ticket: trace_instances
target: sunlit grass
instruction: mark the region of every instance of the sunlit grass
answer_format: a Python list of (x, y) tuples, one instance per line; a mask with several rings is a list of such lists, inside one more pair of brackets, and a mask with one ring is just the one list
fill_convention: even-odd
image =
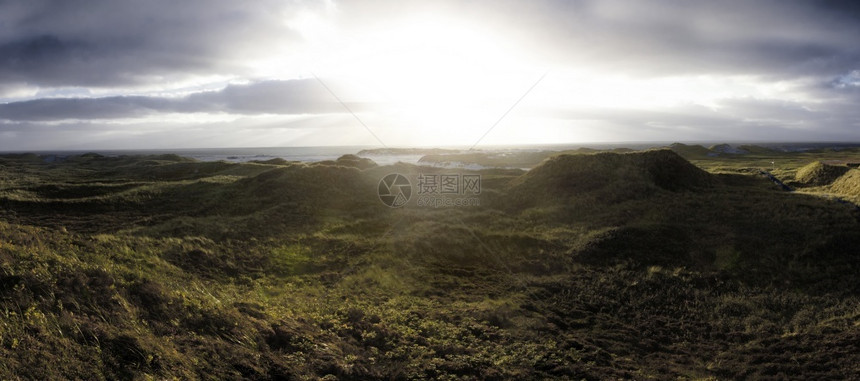
[(757, 172), (761, 164), (775, 161), (774, 174), (790, 182), (811, 159), (826, 160), (826, 153), (793, 155), (762, 152), (746, 157), (696, 158), (699, 169), (669, 152), (556, 156), (532, 171), (486, 170), (481, 208), (387, 208), (375, 198), (380, 174), (425, 171), (405, 164), (378, 169), (355, 157), (313, 165), (290, 163), (199, 163), (176, 157), (121, 158), (83, 157), (50, 166), (31, 157), (2, 157), (0, 208), (0, 378), (162, 379), (317, 378), (330, 375), (345, 379), (565, 378), (788, 377), (808, 372), (825, 377), (845, 376), (859, 358), (848, 350), (857, 331), (860, 228), (855, 208), (818, 196), (825, 191), (850, 195), (849, 177), (799, 192), (782, 192)]

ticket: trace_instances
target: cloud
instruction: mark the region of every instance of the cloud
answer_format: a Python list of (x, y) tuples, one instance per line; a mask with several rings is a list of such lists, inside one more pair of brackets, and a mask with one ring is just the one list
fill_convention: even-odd
[(761, 75), (833, 74), (853, 71), (860, 59), (860, 47), (855, 41), (860, 32), (858, 6), (848, 1), (789, 1), (783, 0), (741, 1), (660, 1), (634, 2), (618, 0), (544, 0), (525, 3), (513, 0), (461, 2), (441, 1), (430, 4), (413, 1), (396, 2), (360, 1), (338, 2), (339, 13), (325, 13), (327, 2), (262, 0), (253, 6), (229, 0), (208, 0), (125, 2), (106, 0), (13, 0), (0, 3), (0, 78), (4, 82), (18, 81), (45, 86), (115, 86), (203, 74), (242, 75), (252, 59), (265, 59), (275, 49), (288, 49), (302, 41), (302, 35), (289, 23), (293, 16), (309, 9), (331, 15), (344, 33), (353, 33), (387, 21), (422, 13), (445, 12), (466, 20), (495, 25), (494, 31), (531, 48), (531, 53), (555, 60), (559, 66), (586, 64), (612, 70), (660, 75), (690, 73), (743, 72)]
[(840, 105), (825, 104), (812, 109), (802, 103), (770, 99), (740, 98), (721, 99), (716, 109), (690, 104), (676, 106), (659, 110), (594, 108), (576, 109), (567, 108), (544, 112), (551, 117), (569, 121), (573, 124), (591, 124), (607, 126), (620, 136), (624, 136), (631, 141), (639, 140), (648, 141), (771, 141), (851, 141), (856, 139), (860, 112), (846, 110)]
[(242, 76), (252, 61), (270, 56), (275, 49), (288, 50), (302, 42), (302, 36), (291, 24), (292, 17), (310, 8), (331, 16), (344, 34), (358, 32), (387, 21), (424, 13), (449, 13), (466, 20), (495, 25), (494, 31), (530, 49), (531, 54), (555, 61), (558, 66), (585, 65), (648, 75), (715, 73), (745, 73), (776, 77), (802, 74), (831, 75), (857, 70), (860, 48), (855, 41), (860, 32), (858, 6), (848, 1), (822, 1), (816, 2), (779, 0), (745, 1), (660, 1), (634, 2), (618, 0), (544, 0), (525, 3), (511, 0), (462, 2), (440, 1), (429, 4), (413, 1), (396, 2), (358, 1), (336, 3), (340, 11), (326, 14), (327, 2), (262, 0), (251, 6), (236, 1), (212, 0), (121, 2), (106, 0), (15, 0), (0, 2), (0, 84), (11, 81), (49, 86), (113, 86), (166, 81), (189, 75), (212, 74)]
[[(384, 85), (431, 69), (432, 54), (447, 50), (434, 46), (433, 31), (449, 37), (455, 29), (490, 35), (495, 61), (524, 62), (540, 73), (548, 68), (560, 78), (576, 78), (577, 72), (638, 83), (636, 89), (647, 96), (654, 83), (672, 83), (663, 79), (705, 78), (719, 84), (741, 77), (743, 86), (705, 86), (716, 107), (671, 106), (646, 112), (621, 105), (614, 109), (581, 109), (581, 103), (597, 97), (611, 103), (615, 94), (592, 86), (593, 94), (559, 91), (575, 94), (570, 99), (554, 99), (552, 105), (571, 105), (559, 112), (548, 112), (545, 117), (580, 122), (598, 120), (612, 126), (618, 139), (857, 139), (860, 126), (860, 4), (852, 0), (618, 0), (379, 1), (260, 0), (252, 5), (228, 0), (0, 0), (0, 99), (17, 101), (0, 105), (1, 139), (14, 133), (21, 139), (56, 133), (67, 139), (72, 134), (103, 134), (91, 124), (105, 125), (106, 132), (118, 133), (117, 122), (178, 115), (350, 115), (316, 80), (292, 79), (316, 69), (314, 63), (324, 62), (323, 72), (349, 72), (349, 68), (361, 68), (361, 59), (384, 56), (381, 62), (393, 62), (365, 78), (349, 78), (354, 83)], [(418, 46), (385, 46), (386, 28), (422, 19)], [(397, 64), (417, 60), (385, 61), (385, 54), (397, 54), (400, 48), (421, 58), (428, 52), (428, 69)], [(351, 97), (349, 105), (355, 111), (371, 109), (367, 100)], [(554, 87), (583, 89), (582, 82), (550, 84)], [(450, 98), (443, 90), (432, 94), (434, 98), (457, 99), (454, 86)], [(410, 135), (403, 123), (382, 127)], [(513, 114), (538, 98), (540, 87)], [(235, 124), (237, 130), (257, 128), (254, 123)], [(128, 125), (123, 133), (133, 136), (137, 127)], [(398, 44), (408, 45), (408, 40), (393, 38)], [(347, 52), (333, 55), (332, 50), (342, 49)]]
[(286, 45), (298, 41), (299, 37), (284, 20), (293, 10), (314, 6), (312, 2), (261, 0), (250, 6), (242, 2), (222, 0), (188, 0), (179, 2), (163, 0), (142, 1), (80, 0), (9, 0), (0, 3), (0, 83), (20, 82), (45, 86), (117, 86), (180, 78), (187, 75), (242, 73), (246, 60), (270, 54), (266, 41)]
[[(117, 96), (97, 98), (61, 98), (39, 99), (4, 104), (0, 104), (0, 118), (12, 121), (48, 121), (73, 119), (82, 120), (133, 118), (160, 113), (219, 113), (251, 115), (256, 114), (316, 114), (345, 112), (344, 108), (321, 85), (316, 79), (304, 79), (282, 81), (274, 80), (242, 85), (230, 85), (218, 91), (197, 92), (183, 97)], [(359, 110), (361, 105), (352, 104), (350, 109)]]
[(10, 122), (0, 120), (0, 151), (136, 149), (171, 148), (255, 147), (320, 145), (319, 140), (323, 139), (328, 144), (342, 145), (375, 144), (373, 138), (363, 131), (348, 114), (327, 114), (316, 116), (273, 115), (238, 117), (226, 121), (199, 123), (195, 121), (184, 123), (175, 119), (164, 122), (134, 121), (118, 125), (109, 121), (65, 121), (55, 125), (37, 122)]
[(489, 7), (475, 6), (467, 12), (477, 15), (484, 11), (486, 19), (495, 20), (514, 34), (525, 34), (519, 38), (531, 41), (533, 53), (555, 61), (557, 66), (581, 65), (604, 68), (609, 71), (657, 75), (740, 73), (777, 77), (804, 74), (829, 74), (846, 71), (857, 65), (860, 49), (855, 40), (860, 31), (856, 16), (843, 10), (857, 7), (846, 2), (764, 1), (658, 1), (636, 2), (617, 0), (590, 0), (569, 2), (554, 0), (533, 2), (524, 7), (505, 2), (508, 6)]

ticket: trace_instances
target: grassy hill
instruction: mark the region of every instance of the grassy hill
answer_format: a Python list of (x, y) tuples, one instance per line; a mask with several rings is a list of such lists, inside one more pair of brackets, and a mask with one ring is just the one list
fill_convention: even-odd
[(671, 150), (653, 150), (626, 154), (606, 153), (554, 156), (514, 181), (514, 185), (510, 192), (513, 196), (522, 198), (524, 202), (538, 203), (542, 202), (557, 203), (567, 197), (580, 197), (586, 194), (591, 194), (610, 201), (618, 199), (634, 198), (660, 190), (674, 191), (709, 186), (713, 183), (709, 174), (694, 166)]
[(850, 169), (841, 176), (834, 180), (829, 188), (832, 192), (852, 196), (860, 196), (860, 170), (854, 169)]
[(681, 143), (674, 143), (667, 147), (676, 153), (681, 156), (689, 159), (709, 157), (715, 155), (716, 153), (705, 147), (700, 145), (689, 145)]
[(815, 186), (829, 185), (848, 172), (849, 168), (845, 166), (828, 165), (819, 161), (815, 161), (797, 170), (796, 177), (795, 175), (796, 181), (804, 185)]
[[(860, 372), (860, 288), (855, 279), (860, 266), (860, 212), (852, 206), (807, 194), (781, 192), (753, 170), (705, 171), (668, 149), (629, 153), (570, 153), (550, 157), (530, 171), (500, 169), (469, 171), (407, 165), (378, 166), (353, 156), (313, 165), (278, 161), (255, 163), (198, 162), (178, 157), (105, 157), (86, 155), (50, 163), (36, 155), (7, 155), (0, 158), (0, 379), (632, 379), (851, 378)], [(376, 194), (381, 177), (397, 172), (414, 181), (418, 175), (481, 174), (480, 205), (435, 208), (418, 206), (415, 199), (401, 209), (382, 205)], [(851, 171), (833, 182), (834, 188), (853, 177)]]
[(805, 187), (802, 192), (812, 194), (818, 194), (826, 197), (835, 198), (839, 201), (846, 204), (853, 205), (860, 201), (860, 170), (837, 164), (837, 165), (826, 164), (819, 161), (815, 161), (797, 170), (795, 177), (796, 180), (795, 185), (800, 185)]

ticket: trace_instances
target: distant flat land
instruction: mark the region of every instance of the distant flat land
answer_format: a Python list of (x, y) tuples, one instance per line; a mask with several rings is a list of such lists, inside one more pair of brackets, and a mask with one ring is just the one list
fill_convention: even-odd
[[(424, 164), (455, 162), (495, 168), (476, 170), (405, 164), (379, 166), (360, 155), (311, 164), (277, 159), (247, 163), (201, 162), (174, 155), (138, 156), (74, 155), (57, 160), (34, 154), (0, 155), (0, 379), (633, 379), (856, 378), (860, 373), (860, 210), (860, 172), (844, 164), (860, 161), (857, 149), (783, 152), (760, 147), (705, 147), (675, 144), (664, 149), (641, 151), (533, 151), (507, 154), (424, 150)], [(379, 193), (404, 191), (389, 176), (397, 173), (410, 182), (409, 202), (396, 209), (382, 203)], [(418, 205), (426, 199), (466, 198), (476, 202), (440, 207)], [(457, 179), (457, 192), (443, 194), (441, 186)], [(762, 171), (769, 173), (794, 191), (779, 189)], [(466, 180), (480, 177), (480, 188), (463, 188)]]

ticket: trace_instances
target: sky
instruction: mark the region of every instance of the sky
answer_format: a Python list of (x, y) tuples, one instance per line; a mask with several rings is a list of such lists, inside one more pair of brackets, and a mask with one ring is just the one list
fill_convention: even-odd
[(361, 145), (380, 146), (468, 146), (613, 142), (860, 141), (860, 3), (852, 1), (737, 0), (717, 1), (675, 0), (398, 1), (222, 0), (0, 0), (0, 151)]

